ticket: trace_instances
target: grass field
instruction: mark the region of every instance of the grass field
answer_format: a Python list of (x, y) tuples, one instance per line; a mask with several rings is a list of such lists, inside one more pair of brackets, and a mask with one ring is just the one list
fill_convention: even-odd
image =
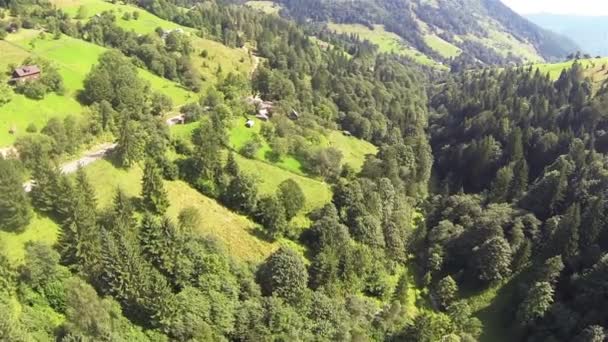
[(358, 35), (362, 39), (367, 40), (378, 46), (380, 52), (400, 54), (411, 58), (417, 63), (442, 69), (448, 68), (440, 64), (418, 51), (406, 45), (402, 38), (394, 33), (386, 31), (382, 25), (375, 25), (373, 30), (370, 29), (363, 25), (357, 24), (339, 24), (331, 23), (327, 26), (332, 30), (339, 33), (350, 33)]
[(24, 248), (26, 243), (32, 241), (38, 241), (46, 243), (50, 245), (54, 244), (57, 240), (59, 233), (59, 227), (53, 221), (48, 218), (35, 215), (34, 217), (23, 233), (11, 233), (0, 230), (0, 253), (6, 256), (13, 265), (18, 265), (23, 261), (25, 250)]
[[(13, 143), (16, 136), (9, 134), (9, 130), (14, 127), (18, 134), (22, 134), (30, 123), (34, 123), (40, 130), (51, 117), (64, 117), (70, 114), (81, 114), (84, 108), (76, 99), (79, 90), (83, 89), (83, 82), (86, 76), (99, 57), (106, 49), (102, 47), (69, 37), (63, 36), (57, 40), (47, 35), (41, 39), (39, 31), (29, 30), (22, 30), (17, 34), (9, 35), (5, 41), (0, 41), (0, 48), (5, 48), (9, 51), (8, 58), (0, 58), (3, 67), (11, 63), (20, 64), (27, 56), (41, 56), (50, 61), (57, 67), (64, 80), (66, 91), (65, 95), (48, 94), (43, 100), (32, 100), (20, 95), (15, 94), (12, 101), (1, 108), (0, 113), (0, 146), (6, 146)], [(183, 104), (193, 98), (193, 94), (177, 84), (140, 69), (139, 75), (150, 82), (152, 89), (163, 93), (171, 97), (175, 105)]]
[[(246, 119), (242, 118), (237, 118), (232, 121), (232, 126), (229, 135), (229, 142), (232, 148), (238, 151), (249, 141), (253, 138), (255, 134), (259, 134), (263, 125), (268, 124), (252, 117), (247, 119), (254, 120), (255, 124), (253, 127), (249, 128), (245, 126)], [(304, 173), (301, 163), (296, 159), (286, 155), (281, 161), (273, 162), (268, 158), (268, 155), (272, 150), (266, 141), (262, 141), (262, 146), (258, 151), (255, 158), (270, 163), (279, 167), (295, 173), (302, 174)]]
[(366, 155), (371, 154), (377, 154), (377, 148), (369, 142), (352, 137), (348, 137), (337, 131), (332, 131), (328, 136), (327, 145), (336, 148), (342, 152), (343, 156), (343, 163), (351, 166), (356, 170), (360, 170), (365, 160)]
[[(175, 219), (181, 210), (190, 206), (197, 208), (201, 214), (203, 223), (199, 230), (201, 234), (217, 239), (227, 250), (230, 254), (238, 259), (245, 261), (259, 262), (269, 255), (278, 247), (278, 243), (270, 243), (260, 238), (255, 235), (256, 225), (245, 217), (235, 214), (222, 206), (214, 200), (204, 196), (182, 181), (166, 181), (165, 185), (171, 205), (167, 213), (169, 217)], [(86, 171), (89, 179), (94, 180), (102, 179), (103, 181), (93, 182), (100, 207), (108, 207), (111, 203), (116, 190), (119, 187), (130, 196), (136, 197), (140, 196), (142, 171), (138, 166), (127, 170), (115, 168), (111, 163), (105, 160), (101, 160), (86, 167)]]
[(456, 57), (461, 54), (462, 50), (456, 46), (452, 44), (433, 34), (425, 34), (424, 39), (425, 43), (434, 50), (441, 54), (444, 57), (448, 58), (452, 57)]
[(272, 14), (278, 14), (281, 8), (282, 7), (278, 4), (272, 1), (248, 1), (247, 0), (246, 5), (250, 7), (265, 12), (263, 13)]
[(286, 180), (291, 178), (299, 184), (303, 191), (306, 197), (306, 202), (304, 210), (306, 212), (319, 208), (328, 203), (331, 199), (332, 194), (329, 186), (327, 183), (296, 174), (290, 172), (278, 167), (257, 160), (253, 160), (237, 155), (236, 159), (241, 169), (245, 172), (255, 177), (258, 183), (258, 188), (262, 194), (274, 194), (278, 188), (279, 184)]

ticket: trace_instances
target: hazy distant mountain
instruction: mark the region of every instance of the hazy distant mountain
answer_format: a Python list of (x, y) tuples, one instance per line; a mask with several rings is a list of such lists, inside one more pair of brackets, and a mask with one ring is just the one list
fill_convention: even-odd
[(526, 18), (540, 26), (566, 36), (576, 42), (584, 51), (594, 55), (608, 56), (608, 16), (579, 16), (548, 14), (535, 14), (531, 15), (526, 15)]
[(387, 30), (400, 36), (414, 48), (432, 58), (443, 61), (441, 52), (431, 42), (441, 40), (443, 45), (449, 44), (463, 52), (462, 55), (471, 57), (485, 64), (503, 64), (507, 62), (524, 61), (558, 60), (577, 50), (578, 46), (569, 39), (539, 27), (513, 11), (499, 0), (315, 0), (273, 0), (281, 3), (287, 10), (288, 15), (301, 19), (311, 19), (318, 22), (329, 21), (337, 23), (357, 23), (371, 27), (378, 24), (383, 25)]

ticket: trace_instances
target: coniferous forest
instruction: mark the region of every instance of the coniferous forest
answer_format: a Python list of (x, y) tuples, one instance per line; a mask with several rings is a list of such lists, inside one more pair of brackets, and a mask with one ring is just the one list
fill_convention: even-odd
[[(452, 72), (435, 70), (398, 55), (382, 53), (372, 44), (353, 35), (337, 34), (296, 17), (302, 1), (284, 1), (292, 16), (268, 15), (234, 1), (145, 0), (128, 3), (225, 46), (246, 51), (260, 62), (250, 75), (217, 72), (217, 84), (208, 87), (194, 64), (196, 52), (187, 35), (155, 29), (145, 36), (120, 27), (116, 13), (103, 11), (85, 22), (75, 21), (54, 3), (43, 0), (0, 0), (0, 30), (18, 21), (23, 30), (43, 29), (49, 34), (82, 40), (107, 49), (87, 73), (78, 99), (88, 109), (82, 117), (51, 118), (41, 131), (15, 139), (16, 153), (0, 159), (0, 229), (11, 234), (25, 234), (34, 217), (44, 216), (61, 227), (56, 243), (25, 242), (22, 260), (16, 264), (0, 253), (0, 341), (495, 341), (499, 337), (507, 341), (605, 341), (608, 319), (608, 215), (608, 88), (588, 77), (587, 67), (576, 61), (556, 78), (530, 65), (504, 67), (500, 58)], [(192, 206), (171, 217), (167, 181), (179, 181), (257, 225), (256, 235), (263, 241), (280, 242), (260, 263), (240, 261), (218, 240), (200, 233), (199, 226), (209, 218)], [(84, 165), (67, 174), (60, 166), (88, 142), (111, 137), (116, 146), (106, 158), (118, 169), (141, 168), (141, 193), (134, 196), (113, 188), (111, 206), (101, 206), (94, 184), (105, 181), (88, 176)], [(302, 164), (302, 173), (329, 187), (332, 198), (322, 206), (306, 212), (307, 196), (299, 183), (288, 178), (269, 193), (260, 191), (258, 179), (239, 160), (256, 156), (262, 141), (268, 141), (276, 160), (290, 156)], [(239, 151), (231, 147), (232, 121), (253, 109), (244, 99), (253, 94), (274, 103), (273, 116), (258, 138)], [(141, 69), (197, 94), (178, 110), (194, 128), (186, 139), (174, 137), (165, 121), (174, 106), (171, 99), (141, 77)], [(335, 146), (318, 147), (322, 132), (335, 131), (375, 145), (377, 153), (367, 154), (359, 169), (343, 163), (344, 153)], [(61, 76), (49, 66), (51, 76), (40, 83), (27, 83), (14, 89), (46, 96), (63, 88)], [(408, 24), (391, 17), (386, 22), (405, 32)], [(1, 76), (0, 105), (10, 89)], [(536, 36), (538, 45), (558, 43)], [(449, 24), (466, 30), (455, 17)], [(304, 228), (292, 223), (303, 216)]]

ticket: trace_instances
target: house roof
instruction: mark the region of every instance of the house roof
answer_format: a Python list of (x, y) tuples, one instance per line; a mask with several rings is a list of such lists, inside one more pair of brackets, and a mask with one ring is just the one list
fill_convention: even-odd
[(31, 65), (27, 66), (22, 66), (18, 68), (17, 67), (14, 71), (17, 77), (23, 77), (32, 75), (37, 74), (41, 72), (40, 68), (36, 65)]

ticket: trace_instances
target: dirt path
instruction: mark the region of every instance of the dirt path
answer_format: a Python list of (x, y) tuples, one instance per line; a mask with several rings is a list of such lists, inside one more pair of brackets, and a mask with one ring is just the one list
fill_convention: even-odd
[[(78, 159), (65, 163), (60, 166), (60, 171), (64, 174), (69, 174), (73, 173), (77, 171), (79, 166), (83, 167), (103, 158), (118, 145), (115, 143), (105, 143), (95, 147), (93, 150), (87, 152), (85, 155)], [(34, 181), (30, 180), (23, 184), (24, 192), (30, 192)]]

